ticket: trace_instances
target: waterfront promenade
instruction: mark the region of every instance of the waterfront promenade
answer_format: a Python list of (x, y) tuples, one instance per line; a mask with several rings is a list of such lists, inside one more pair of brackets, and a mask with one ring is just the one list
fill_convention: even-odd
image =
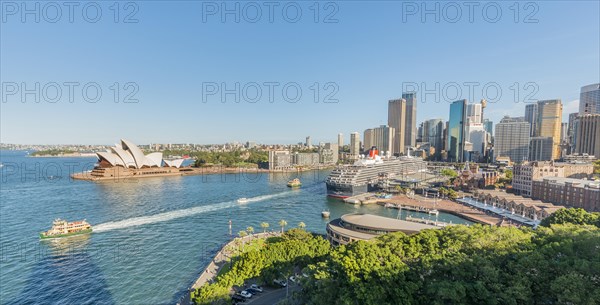
[(223, 246), (215, 255), (211, 261), (207, 266), (200, 274), (200, 275), (186, 294), (178, 304), (183, 305), (191, 304), (191, 293), (208, 283), (212, 283), (225, 265), (229, 262), (232, 257), (236, 255), (238, 244), (242, 245), (247, 242), (257, 239), (281, 236), (281, 232), (275, 231), (271, 231), (273, 232), (258, 233), (241, 237), (234, 238)]
[(411, 210), (421, 210), (426, 211), (436, 209), (442, 212), (450, 213), (471, 221), (482, 224), (493, 225), (504, 225), (502, 219), (498, 216), (487, 214), (484, 212), (449, 200), (439, 199), (436, 201), (432, 198), (426, 198), (415, 194), (414, 199), (410, 198), (405, 195), (399, 195), (389, 199), (381, 200), (380, 204), (390, 203), (395, 204), (399, 204)]

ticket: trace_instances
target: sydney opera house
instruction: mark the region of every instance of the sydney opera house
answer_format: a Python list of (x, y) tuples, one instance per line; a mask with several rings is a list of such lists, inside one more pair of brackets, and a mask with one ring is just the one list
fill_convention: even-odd
[(102, 152), (97, 153), (98, 162), (91, 172), (73, 175), (73, 179), (95, 180), (121, 178), (136, 178), (158, 176), (183, 175), (181, 167), (184, 159), (168, 160), (164, 160), (161, 152), (156, 152), (145, 155), (140, 148), (128, 140), (122, 139), (120, 143), (110, 148), (110, 151)]

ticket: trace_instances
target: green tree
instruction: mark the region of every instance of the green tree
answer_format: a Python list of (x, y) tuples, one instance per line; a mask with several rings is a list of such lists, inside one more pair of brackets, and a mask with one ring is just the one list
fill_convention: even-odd
[(242, 238), (248, 235), (249, 234), (245, 231), (239, 231), (238, 234), (239, 237)]
[(548, 217), (541, 221), (540, 225), (547, 227), (554, 224), (566, 224), (589, 225), (594, 225), (598, 226), (598, 223), (600, 219), (600, 213), (590, 213), (580, 208), (563, 208), (556, 211)]
[(263, 222), (259, 225), (262, 227), (263, 231), (263, 233), (266, 233), (266, 231), (269, 227), (270, 226), (269, 223), (265, 222)]
[(298, 227), (298, 228), (303, 229), (307, 228), (306, 227), (306, 224), (303, 222), (299, 222)]
[(445, 168), (440, 171), (440, 173), (441, 175), (446, 176), (452, 178), (454, 178), (458, 176), (458, 173), (454, 170), (449, 168)]
[(254, 228), (252, 226), (248, 226), (246, 230), (246, 232), (250, 235), (252, 235), (254, 232)]
[(513, 171), (509, 169), (505, 169), (504, 172), (506, 179), (511, 180), (512, 182), (513, 176)]
[(285, 232), (284, 231), (284, 227), (287, 225), (287, 221), (286, 221), (282, 219), (282, 220), (279, 221), (279, 225), (281, 226), (281, 233)]

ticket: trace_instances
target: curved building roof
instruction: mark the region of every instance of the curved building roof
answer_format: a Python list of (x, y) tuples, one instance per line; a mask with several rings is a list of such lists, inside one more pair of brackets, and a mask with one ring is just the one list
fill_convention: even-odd
[(425, 229), (439, 229), (435, 226), (401, 220), (369, 214), (346, 214), (341, 217), (341, 220), (346, 223), (374, 230), (394, 232), (395, 231), (419, 231)]
[(130, 153), (117, 145), (114, 146), (116, 147), (111, 147), (111, 151), (112, 149), (116, 155), (117, 154), (118, 156), (122, 161), (125, 167), (132, 167), (137, 168), (135, 161)]
[(162, 158), (163, 156), (161, 152), (156, 152), (146, 155), (145, 158), (144, 164), (145, 166), (154, 167), (152, 166), (161, 167), (162, 165)]
[(145, 156), (141, 149), (131, 142), (127, 140), (123, 139), (122, 138), (121, 142), (123, 149), (125, 149), (129, 151), (133, 157), (134, 161), (135, 159), (136, 168), (140, 168), (144, 165), (146, 157)]
[(139, 169), (143, 167), (162, 167), (164, 162), (165, 166), (180, 168), (184, 159), (170, 160), (172, 161), (163, 160), (163, 156), (161, 152), (156, 152), (145, 155), (140, 148), (128, 140), (122, 139), (120, 144), (115, 144), (115, 146), (110, 148), (112, 151), (98, 152), (97, 156), (99, 160), (105, 160), (112, 166), (122, 166), (128, 168), (132, 168)]

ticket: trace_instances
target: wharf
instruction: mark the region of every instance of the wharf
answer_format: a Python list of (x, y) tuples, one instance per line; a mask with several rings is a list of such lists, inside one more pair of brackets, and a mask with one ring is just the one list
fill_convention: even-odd
[(382, 198), (378, 197), (375, 193), (365, 193), (357, 195), (344, 199), (344, 202), (354, 204), (371, 204), (376, 203), (378, 204), (385, 203), (387, 199)]
[[(502, 218), (495, 215), (491, 215), (471, 207), (467, 206), (448, 200), (441, 199), (436, 202), (431, 198), (426, 198), (421, 196), (415, 195), (415, 199), (412, 199), (404, 195), (400, 195), (384, 201), (396, 205), (401, 205), (402, 209), (426, 212), (430, 210), (436, 209), (441, 212), (449, 213), (477, 223), (489, 225), (502, 225), (506, 227), (507, 223), (502, 221)], [(387, 203), (378, 203), (384, 205)]]

